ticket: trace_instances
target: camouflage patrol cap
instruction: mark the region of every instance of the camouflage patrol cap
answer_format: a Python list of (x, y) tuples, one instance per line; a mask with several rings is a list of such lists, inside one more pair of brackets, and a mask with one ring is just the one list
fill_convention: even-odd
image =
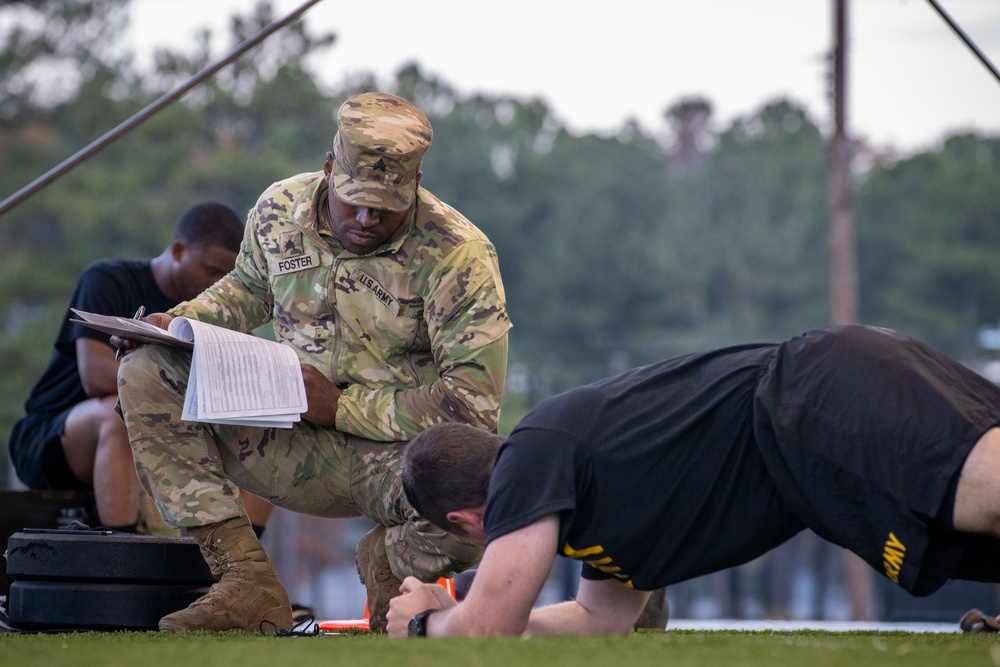
[(416, 191), (416, 179), (422, 158), (432, 139), (432, 128), (422, 112), (404, 99), (384, 93), (364, 93), (350, 98), (343, 103), (337, 114), (338, 130), (333, 143), (334, 162), (332, 172), (332, 185), (337, 197), (349, 204), (398, 211), (406, 210), (413, 204)]

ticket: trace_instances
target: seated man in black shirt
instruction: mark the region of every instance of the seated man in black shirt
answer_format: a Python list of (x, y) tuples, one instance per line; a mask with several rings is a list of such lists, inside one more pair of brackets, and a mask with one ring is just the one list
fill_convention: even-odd
[[(67, 309), (48, 365), (25, 403), (26, 416), (15, 424), (9, 438), (9, 452), (18, 476), (29, 488), (45, 490), (93, 490), (100, 526), (134, 532), (138, 516), (140, 488), (123, 419), (116, 413), (118, 361), (108, 335), (69, 320), (73, 314)], [(181, 217), (170, 245), (155, 259), (100, 260), (87, 267), (77, 284), (68, 307), (108, 315), (132, 317), (141, 305), (148, 312), (161, 312), (195, 296), (233, 269), (242, 238), (243, 222), (233, 210), (222, 204), (207, 202), (192, 207)], [(247, 508), (253, 522), (262, 526), (272, 507), (261, 499)]]
[[(404, 460), (403, 485), (411, 504), (428, 521), (486, 547), (474, 582), (462, 603), (456, 603), (438, 586), (405, 579), (388, 615), (390, 635), (463, 636), (562, 633), (628, 633), (652, 590), (753, 560), (805, 528), (854, 552), (890, 580), (914, 595), (928, 595), (952, 578), (1000, 582), (1000, 388), (915, 339), (884, 329), (849, 325), (813, 331), (780, 344), (749, 345), (682, 357), (631, 371), (548, 399), (527, 416), (506, 440), (456, 424), (435, 426), (410, 442)], [(577, 600), (533, 608), (557, 554), (584, 562)]]

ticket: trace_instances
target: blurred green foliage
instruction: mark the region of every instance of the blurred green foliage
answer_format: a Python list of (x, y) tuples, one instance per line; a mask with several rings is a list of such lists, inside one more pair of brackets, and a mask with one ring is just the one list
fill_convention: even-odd
[[(541, 397), (625, 368), (675, 354), (732, 343), (779, 339), (828, 323), (826, 141), (818, 124), (793, 100), (777, 99), (721, 128), (715, 124), (709, 99), (683, 99), (664, 111), (665, 127), (654, 131), (626, 121), (614, 136), (571, 135), (543, 99), (524, 99), (502, 94), (464, 94), (412, 63), (387, 84), (363, 74), (326, 86), (304, 63), (308, 55), (336, 52), (334, 34), (313, 34), (301, 21), (287, 27), (191, 93), (0, 218), (0, 433), (6, 434), (44, 363), (76, 278), (85, 266), (98, 258), (153, 256), (167, 244), (178, 216), (196, 201), (214, 199), (246, 211), (269, 183), (297, 172), (319, 170), (334, 133), (334, 110), (354, 92), (380, 87), (408, 98), (426, 111), (434, 127), (434, 143), (425, 160), (423, 185), (467, 215), (498, 247), (512, 321), (510, 403), (506, 426)], [(966, 135), (943, 138), (941, 147), (902, 158), (873, 154), (855, 176), (862, 321), (912, 332), (965, 361), (976, 356), (976, 331), (1000, 320), (1000, 138)], [(0, 11), (0, 195), (6, 198), (219, 57), (210, 51), (208, 33), (196, 37), (186, 51), (159, 51), (147, 72), (116, 41), (130, 9), (122, 0), (54, 0), (4, 3)], [(230, 43), (240, 43), (275, 17), (264, 2), (232, 20)]]

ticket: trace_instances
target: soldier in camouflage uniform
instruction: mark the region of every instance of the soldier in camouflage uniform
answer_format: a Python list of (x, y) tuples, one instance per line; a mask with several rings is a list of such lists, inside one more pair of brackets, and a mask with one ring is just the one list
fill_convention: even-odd
[(180, 417), (190, 365), (190, 353), (159, 344), (137, 347), (124, 358), (119, 375), (121, 405), (141, 480), (169, 525), (187, 527), (221, 580), (202, 600), (161, 620), (160, 629), (258, 629), (264, 620), (284, 629), (291, 625), (287, 597), (258, 541), (242, 517), (241, 488), (263, 496), (279, 507), (326, 517), (369, 516), (379, 524), (358, 545), (358, 570), (368, 590), (372, 629), (383, 630), (389, 598), (398, 593), (399, 580), (412, 574), (425, 582), (466, 569), (478, 561), (481, 549), (439, 531), (416, 515), (400, 490), (401, 455), (407, 441), (430, 425), (453, 420), (496, 431), (505, 376), (509, 322), (494, 246), (483, 233), (452, 208), (419, 186), (421, 158), (431, 141), (431, 128), (423, 113), (399, 97), (368, 92), (348, 99), (338, 111), (338, 131), (322, 172), (302, 174), (271, 185), (250, 212), (236, 269), (195, 299), (147, 320), (165, 327), (171, 316), (186, 316), (244, 332), (271, 321), (277, 341), (294, 347), (302, 363), (309, 408), (292, 430), (183, 422)]

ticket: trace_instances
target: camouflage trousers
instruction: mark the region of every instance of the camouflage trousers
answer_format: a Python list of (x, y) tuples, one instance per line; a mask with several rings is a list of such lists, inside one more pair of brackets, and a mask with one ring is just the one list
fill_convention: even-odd
[(289, 510), (325, 517), (352, 517), (364, 515), (387, 527), (386, 546), (391, 568), (396, 577), (415, 576), (424, 581), (451, 576), (476, 564), (482, 549), (458, 539), (420, 518), (406, 500), (401, 483), (401, 462), (406, 442), (375, 442), (302, 421), (289, 430), (188, 422), (181, 418), (191, 359), (191, 352), (156, 344), (142, 346), (124, 357), (119, 368), (119, 396), (139, 478), (167, 524), (176, 527), (202, 526), (242, 515), (241, 488)]

